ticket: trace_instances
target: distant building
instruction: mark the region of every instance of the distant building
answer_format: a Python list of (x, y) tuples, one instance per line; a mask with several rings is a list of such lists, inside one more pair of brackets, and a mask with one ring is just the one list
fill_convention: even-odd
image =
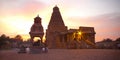
[(119, 47), (120, 43), (120, 42), (116, 41), (100, 41), (102, 42), (97, 42), (96, 45), (99, 49), (120, 49), (120, 45)]
[(65, 27), (65, 25), (60, 12), (58, 7), (56, 5), (53, 9), (53, 12), (49, 23), (48, 28), (46, 31), (46, 41), (48, 45), (48, 48), (91, 48), (90, 44), (91, 45), (93, 46), (95, 43), (95, 34), (94, 27), (79, 27), (79, 29), (70, 29), (68, 30), (66, 25)]

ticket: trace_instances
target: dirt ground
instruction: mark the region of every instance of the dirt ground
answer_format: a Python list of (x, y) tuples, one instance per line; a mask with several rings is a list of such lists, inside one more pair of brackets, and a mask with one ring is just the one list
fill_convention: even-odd
[(116, 50), (106, 49), (49, 49), (49, 52), (47, 53), (33, 54), (25, 54), (27, 53), (23, 54), (18, 54), (16, 50), (10, 50), (0, 51), (0, 60), (120, 60), (120, 50)]

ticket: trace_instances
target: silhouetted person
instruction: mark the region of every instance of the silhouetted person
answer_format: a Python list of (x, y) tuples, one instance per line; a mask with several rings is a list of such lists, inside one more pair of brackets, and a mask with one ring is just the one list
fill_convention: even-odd
[(33, 46), (40, 46), (40, 40), (36, 41), (38, 42), (34, 42)]

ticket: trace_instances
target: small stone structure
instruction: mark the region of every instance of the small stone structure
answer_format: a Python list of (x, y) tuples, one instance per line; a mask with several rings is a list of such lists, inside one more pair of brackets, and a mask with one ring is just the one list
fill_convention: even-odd
[[(34, 24), (33, 24), (29, 33), (30, 35), (32, 44), (30, 46), (30, 53), (36, 54), (37, 53), (47, 52), (48, 50), (46, 46), (45, 47), (45, 43), (43, 43), (43, 38), (44, 32), (43, 27), (41, 23), (41, 19), (42, 20), (39, 16), (38, 14), (38, 16), (34, 18)], [(34, 41), (34, 37), (39, 37), (41, 39), (35, 42)], [(44, 51), (43, 49), (44, 47)]]
[(41, 20), (42, 20), (39, 16), (38, 14), (38, 16), (34, 18), (34, 24), (33, 24), (29, 33), (31, 38), (31, 41), (34, 42), (34, 37), (39, 37), (41, 40), (41, 42), (43, 42), (42, 39), (44, 34), (43, 25), (42, 27)]

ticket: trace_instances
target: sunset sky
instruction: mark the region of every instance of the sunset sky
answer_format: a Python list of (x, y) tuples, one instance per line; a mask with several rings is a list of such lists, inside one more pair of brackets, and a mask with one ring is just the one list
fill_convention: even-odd
[(0, 35), (5, 34), (8, 36), (12, 37), (19, 34), (23, 36), (24, 40), (25, 39), (31, 38), (29, 36), (29, 32), (32, 25), (35, 17), (39, 14), (39, 15), (42, 19), (42, 24), (44, 28), (44, 32), (47, 28), (47, 26), (50, 20), (51, 15), (53, 7), (56, 5), (59, 7), (62, 17), (66, 26), (68, 26), (69, 30), (70, 28), (74, 28), (78, 29), (80, 27), (78, 26), (83, 26), (94, 27), (96, 32), (96, 41), (100, 41), (104, 39), (105, 38), (110, 38), (114, 40), (119, 37), (120, 37), (120, 0), (0, 0)]

